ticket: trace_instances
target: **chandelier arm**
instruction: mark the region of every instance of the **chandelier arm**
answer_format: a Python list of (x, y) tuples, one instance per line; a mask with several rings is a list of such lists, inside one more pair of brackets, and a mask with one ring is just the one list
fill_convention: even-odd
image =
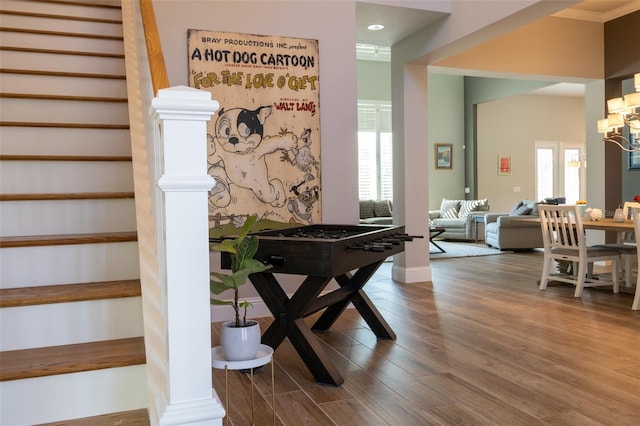
[(604, 138), (603, 141), (609, 142), (613, 143), (617, 145), (623, 150), (627, 152), (640, 152), (640, 146), (636, 148), (625, 138), (622, 136), (616, 136), (621, 139), (629, 145), (629, 149), (624, 145), (615, 139), (611, 138), (613, 137)]

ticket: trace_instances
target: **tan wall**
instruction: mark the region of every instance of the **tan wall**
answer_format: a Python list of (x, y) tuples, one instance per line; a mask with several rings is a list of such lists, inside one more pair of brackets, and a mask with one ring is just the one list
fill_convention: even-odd
[[(492, 212), (508, 212), (516, 201), (526, 198), (535, 200), (535, 174), (534, 145), (536, 141), (548, 141), (585, 143), (585, 109), (584, 98), (532, 95), (520, 95), (485, 103), (478, 105), (478, 190), (479, 198), (488, 198)], [(512, 160), (512, 174), (508, 176), (498, 175), (498, 155), (510, 155)], [(519, 187), (521, 192), (514, 192), (514, 187)]]
[(560, 76), (570, 76), (575, 78), (604, 79), (604, 36), (603, 27), (600, 23), (553, 17), (547, 17), (489, 41), (475, 48), (470, 49), (436, 63), (437, 66), (468, 69), (479, 71), (555, 77)]

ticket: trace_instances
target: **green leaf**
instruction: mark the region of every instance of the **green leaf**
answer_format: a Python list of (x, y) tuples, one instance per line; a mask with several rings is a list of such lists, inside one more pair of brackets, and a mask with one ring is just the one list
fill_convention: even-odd
[(210, 303), (214, 305), (228, 305), (232, 306), (234, 302), (230, 301), (222, 300), (218, 299), (210, 298)]

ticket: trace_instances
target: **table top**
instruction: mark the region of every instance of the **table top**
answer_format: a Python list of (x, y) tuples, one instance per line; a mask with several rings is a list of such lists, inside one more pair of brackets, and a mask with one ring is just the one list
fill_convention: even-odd
[(611, 218), (604, 218), (597, 221), (583, 220), (583, 229), (592, 229), (610, 231), (619, 231), (617, 232), (634, 231), (634, 222), (631, 220), (626, 220), (623, 222), (616, 222)]
[[(588, 229), (609, 231), (626, 232), (634, 230), (634, 224), (632, 220), (626, 220), (623, 222), (616, 222), (611, 218), (602, 218), (602, 219), (595, 221), (583, 219), (582, 223), (584, 229)], [(539, 222), (540, 221), (539, 217), (519, 217), (513, 220), (521, 221), (534, 222)]]

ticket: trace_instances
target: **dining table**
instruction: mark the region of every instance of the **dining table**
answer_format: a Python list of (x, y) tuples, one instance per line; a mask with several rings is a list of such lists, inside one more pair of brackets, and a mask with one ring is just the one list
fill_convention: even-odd
[(630, 219), (623, 222), (617, 222), (612, 218), (603, 218), (598, 220), (594, 220), (584, 219), (582, 222), (584, 229), (588, 229), (608, 231), (619, 232), (627, 232), (634, 231), (634, 222)]
[[(622, 222), (617, 222), (612, 218), (602, 218), (598, 220), (583, 219), (582, 224), (584, 229), (599, 230), (617, 232), (627, 232), (634, 231), (634, 224), (633, 220), (629, 219)], [(517, 221), (540, 223), (540, 217), (530, 217), (525, 217), (513, 219)]]

